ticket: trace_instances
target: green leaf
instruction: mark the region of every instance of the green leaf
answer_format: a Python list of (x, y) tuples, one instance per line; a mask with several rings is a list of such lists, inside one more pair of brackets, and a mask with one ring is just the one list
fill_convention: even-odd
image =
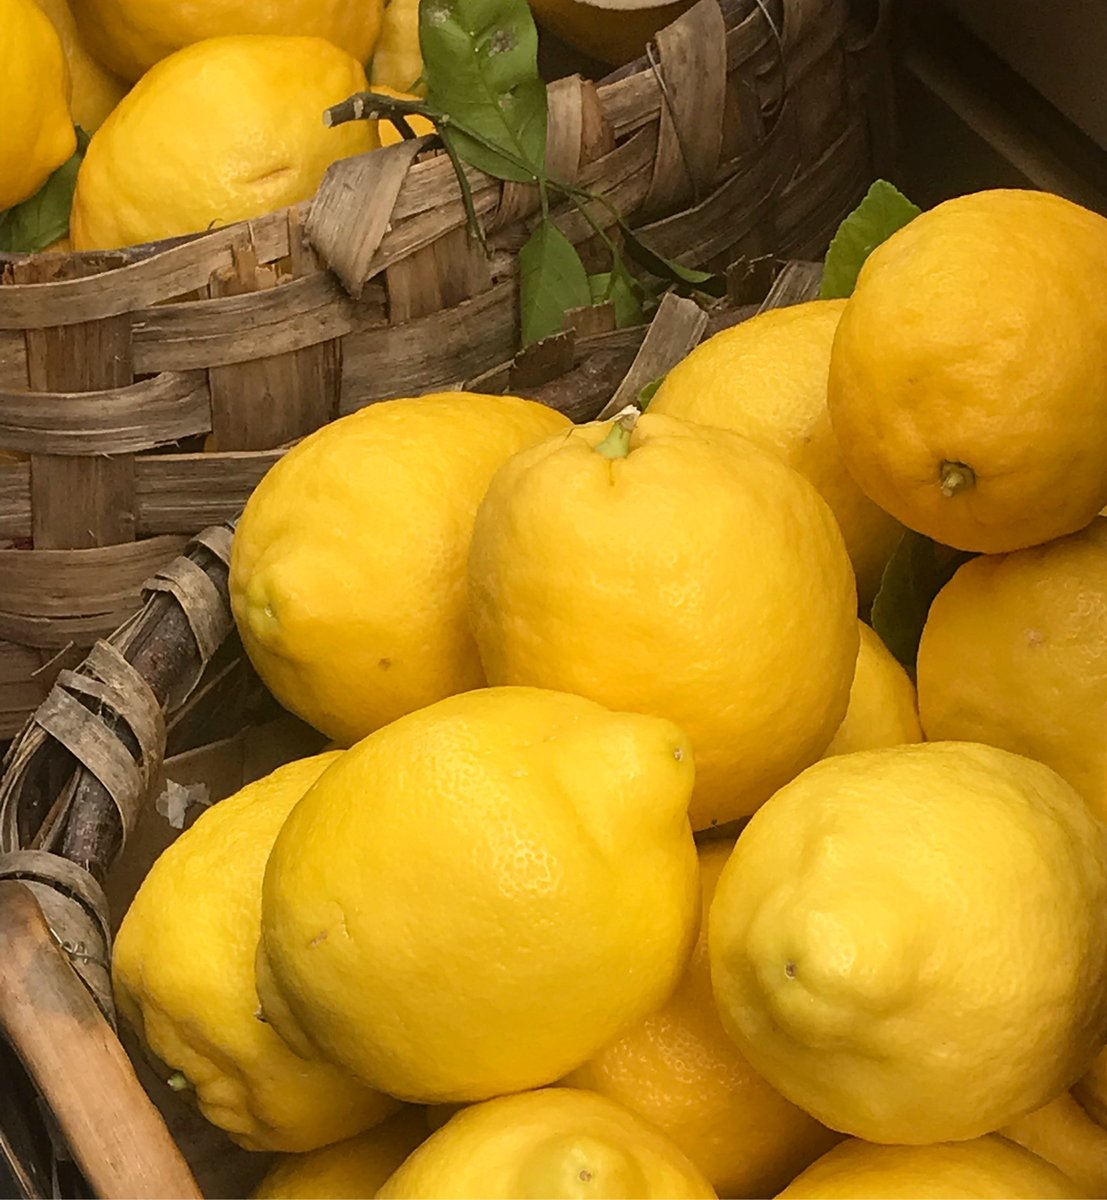
[(549, 219), (543, 219), (537, 226), (520, 252), (520, 298), (522, 343), (527, 345), (563, 329), (566, 314), (570, 309), (589, 306), (593, 300), (586, 271), (574, 246)]
[(629, 272), (617, 269), (613, 271), (588, 276), (592, 303), (597, 305), (610, 301), (614, 308), (616, 328), (622, 328), (643, 323), (643, 298), (640, 286)]
[(40, 251), (68, 234), (71, 205), (78, 171), (91, 137), (77, 126), (77, 148), (73, 156), (53, 172), (35, 195), (0, 214), (0, 252), (16, 253)]
[(528, 182), (544, 175), (547, 117), (546, 89), (537, 70), (537, 33), (527, 0), (424, 0), (420, 7), (420, 37), (429, 106), (446, 116), (438, 129), (444, 140), (448, 139), (465, 162), (500, 179)]
[(878, 179), (872, 184), (863, 200), (841, 223), (830, 245), (826, 256), (820, 294), (823, 299), (845, 298), (852, 294), (861, 268), (871, 251), (923, 211), (886, 180)]
[(919, 533), (906, 531), (885, 567), (880, 588), (872, 605), (871, 624), (898, 661), (914, 676), (918, 648), (931, 603), (960, 566), (975, 555), (942, 545)]
[(619, 224), (623, 232), (628, 256), (653, 275), (670, 281), (678, 291), (696, 290), (716, 298), (726, 295), (727, 286), (725, 276), (684, 266), (659, 254), (646, 245), (626, 223), (620, 220)]
[(650, 403), (664, 381), (666, 375), (662, 375), (650, 381), (640, 390), (637, 398), (638, 402), (638, 406), (644, 413), (648, 408)]

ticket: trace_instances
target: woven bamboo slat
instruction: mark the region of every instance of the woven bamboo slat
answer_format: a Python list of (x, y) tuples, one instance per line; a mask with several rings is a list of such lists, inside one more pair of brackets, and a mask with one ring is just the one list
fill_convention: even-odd
[[(531, 389), (587, 360), (587, 329), (579, 327), (571, 365), (564, 341), (543, 356), (519, 355), (517, 254), (536, 218), (537, 190), (467, 170), (474, 204), (489, 237), (489, 256), (468, 236), (461, 194), (449, 159), (421, 138), (337, 164), (312, 202), (201, 235), (110, 253), (0, 257), (0, 739), (11, 737), (62, 669), (138, 607), (140, 581), (173, 556), (191, 531), (234, 514), (281, 448), (333, 418), (377, 400), (456, 386)], [(817, 258), (840, 220), (884, 166), (890, 137), (884, 3), (868, 21), (853, 16), (850, 0), (702, 0), (657, 36), (651, 55), (595, 83), (573, 76), (549, 84), (548, 162), (552, 174), (602, 193), (655, 251), (684, 263), (721, 271), (762, 256)], [(592, 269), (603, 269), (602, 249), (585, 218), (568, 208), (554, 216)], [(610, 211), (594, 203), (592, 219), (617, 234)]]

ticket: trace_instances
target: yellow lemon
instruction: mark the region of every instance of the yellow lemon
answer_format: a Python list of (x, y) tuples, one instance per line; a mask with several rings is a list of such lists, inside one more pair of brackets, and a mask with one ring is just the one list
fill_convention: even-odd
[(253, 972), (261, 920), (261, 886), (266, 860), (282, 823), (302, 795), (342, 755), (333, 752), (290, 763), (208, 810), (157, 859), (124, 918), (114, 948), (112, 968), (117, 1007), (145, 1044), (168, 1070), (184, 1077), (205, 1116), (248, 1149), (305, 1151), (352, 1135), (387, 1117), (399, 1105), (389, 1098), (368, 1090), (333, 1065), (296, 1055), (260, 1017)]
[(770, 310), (710, 337), (668, 373), (649, 405), (650, 411), (730, 429), (777, 454), (815, 486), (838, 519), (855, 571), (862, 606), (871, 602), (879, 587), (883, 569), (903, 530), (901, 525), (864, 495), (845, 467), (827, 411), (827, 384), (831, 349), (845, 300), (824, 300)]
[(846, 715), (823, 757), (920, 742), (923, 738), (918, 715), (916, 690), (906, 672), (874, 631), (863, 622), (859, 622), (860, 646)]
[(370, 80), (374, 90), (394, 90), (398, 93), (426, 92), (420, 85), (423, 67), (419, 30), (420, 0), (385, 0), (379, 36), (370, 65)]
[[(391, 121), (382, 119), (377, 122), (378, 137), (382, 146), (394, 144), (404, 139), (403, 135)], [(432, 121), (420, 115), (413, 115), (406, 118), (408, 124), (415, 136), (421, 136), (435, 132), (435, 127)], [(415, 94), (395, 89), (389, 86), (379, 85), (374, 83), (371, 90), (397, 99), (414, 100), (418, 98)]]
[(321, 120), (326, 109), (368, 86), (361, 63), (321, 38), (247, 35), (216, 38), (193, 44), (158, 63), (129, 92), (93, 136), (79, 171), (71, 216), (71, 237), (76, 250), (107, 249), (188, 234), (267, 213), (312, 197), (332, 162), (376, 147), (375, 125), (359, 120), (327, 129)]
[(563, 1200), (600, 1196), (607, 1200), (715, 1200), (710, 1184), (672, 1142), (650, 1125), (603, 1096), (567, 1088), (553, 1088), (494, 1099), (463, 1110), (429, 1138), (376, 1194), (383, 1200), (462, 1200), (516, 1200), (519, 1196)]
[(876, 1142), (917, 1144), (970, 1138), (997, 1129), (1047, 1103), (1081, 1076), (1107, 1038), (1107, 832), (1079, 795), (1048, 767), (1002, 750), (975, 744), (945, 742), (867, 751), (823, 760), (775, 795), (749, 822), (721, 876), (708, 921), (712, 982), (724, 1025), (748, 1058), (783, 1094), (833, 1128)]
[(844, 716), (858, 648), (854, 578), (840, 533), (829, 509), (808, 482), (773, 455), (730, 432), (646, 412), (630, 432), (621, 423), (582, 426), (517, 455), (497, 474), (478, 513), (469, 560), (470, 619), (489, 682), (547, 687), (587, 696), (609, 707), (667, 717), (689, 733), (696, 757), (696, 788), (690, 812), (695, 829), (749, 815), (776, 789), (821, 755)]
[(306, 1041), (371, 1085), (417, 1103), (476, 1100), (555, 1081), (661, 1004), (675, 987), (692, 948), (699, 914), (698, 867), (686, 810), (694, 772), (688, 742), (671, 722), (612, 712), (579, 697), (526, 688), (470, 691), (404, 717), (358, 743), (302, 800), (278, 836), (266, 871), (258, 978), (264, 1011), (295, 1042)]
[(877, 248), (865, 262), (836, 334), (829, 374), (829, 411), (846, 465), (869, 497), (908, 526), (946, 545), (993, 554), (1040, 543), (1085, 527), (1107, 502), (1107, 288), (1107, 220), (1060, 197), (1036, 191), (994, 190), (958, 197), (921, 214)]
[(184, 4), (176, 0), (70, 0), (83, 38), (97, 58), (126, 80), (135, 81), (160, 60), (189, 45), (206, 39), (251, 34), (324, 38), (363, 64), (369, 60), (379, 33), (383, 0), (285, 0), (277, 5), (266, 0), (206, 0)]
[(1088, 1114), (1102, 1127), (1107, 1128), (1107, 1050), (1103, 1050), (1097, 1057), (1087, 1072), (1077, 1083), (1072, 1090), (1075, 1097)]
[(1075, 1183), (1055, 1167), (1029, 1151), (993, 1134), (967, 1141), (919, 1146), (873, 1145), (851, 1139), (832, 1149), (779, 1194), (780, 1200), (997, 1200), (1077, 1200), (1084, 1195)]
[(242, 640), (261, 678), (285, 706), (329, 736), (348, 744), (399, 716), (485, 682), (467, 620), (465, 566), (475, 512), (496, 469), (515, 452), (571, 425), (567, 418), (543, 405), (509, 396), (443, 393), (374, 404), (331, 424), (302, 441), (271, 469), (252, 495), (235, 533), (230, 585), (232, 602)]
[(0, 0), (0, 43), (3, 47), (4, 64), (0, 79), (0, 211), (8, 209), (37, 193), (52, 172), (70, 158), (76, 149), (76, 135), (69, 109), (71, 82), (63, 46), (51, 22), (33, 0)]
[[(668, 1002), (565, 1079), (566, 1085), (597, 1091), (642, 1117), (667, 1135), (705, 1175), (721, 1196), (770, 1196), (839, 1138), (773, 1090), (750, 1066), (723, 1029), (712, 995), (707, 949), (707, 924), (704, 920), (687, 972)], [(734, 846), (732, 839), (708, 842), (698, 850), (704, 914), (709, 911), (718, 877)]]
[(95, 131), (122, 98), (129, 85), (105, 67), (88, 51), (80, 37), (68, 0), (34, 0), (49, 17), (59, 36), (67, 59), (72, 85), (70, 109), (73, 121), (89, 133)]
[(1095, 1122), (1068, 1091), (1049, 1103), (999, 1131), (1006, 1137), (1023, 1146), (1057, 1167), (1076, 1183), (1081, 1192), (1091, 1196), (1107, 1196), (1107, 1131)]
[(919, 710), (928, 738), (979, 741), (1028, 755), (1052, 767), (1080, 792), (1103, 819), (1107, 821), (1107, 745), (1104, 741), (1103, 714), (1107, 705), (1107, 519), (1098, 518), (1086, 530), (1046, 544), (1003, 555), (976, 557), (963, 565), (935, 599), (930, 610), (918, 653)]
[(383, 1123), (355, 1137), (302, 1154), (282, 1156), (270, 1169), (252, 1195), (252, 1200), (358, 1200), (375, 1196), (378, 1190), (429, 1134), (425, 1109), (415, 1107), (406, 1107)]

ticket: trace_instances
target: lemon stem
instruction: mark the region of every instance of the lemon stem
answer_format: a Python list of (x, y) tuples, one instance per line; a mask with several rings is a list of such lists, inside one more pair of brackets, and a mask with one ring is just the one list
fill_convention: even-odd
[(178, 1071), (170, 1075), (166, 1081), (169, 1087), (176, 1092), (187, 1090), (190, 1086), (189, 1081), (183, 1073)]
[(618, 414), (608, 434), (595, 448), (596, 452), (610, 459), (625, 458), (629, 452), (632, 433), (641, 414), (639, 409), (633, 406), (629, 406)]
[(948, 498), (970, 489), (975, 485), (975, 475), (971, 467), (963, 463), (950, 461), (942, 461), (940, 468), (941, 493)]

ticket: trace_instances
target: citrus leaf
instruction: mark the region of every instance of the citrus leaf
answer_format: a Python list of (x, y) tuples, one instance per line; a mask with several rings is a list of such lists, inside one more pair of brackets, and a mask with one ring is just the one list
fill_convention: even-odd
[(650, 403), (657, 392), (663, 383), (666, 377), (664, 374), (647, 383), (639, 392), (637, 399), (638, 406), (643, 412), (647, 411)]
[(627, 271), (615, 271), (595, 274), (588, 277), (592, 304), (601, 304), (609, 301), (613, 304), (616, 327), (622, 328), (642, 323), (644, 319), (641, 290), (635, 279)]
[(420, 37), (429, 106), (445, 115), (439, 130), (465, 162), (498, 178), (526, 182), (544, 176), (547, 117), (546, 89), (537, 72), (537, 31), (526, 0), (424, 0), (420, 7)]
[(871, 625), (898, 661), (914, 676), (918, 647), (931, 604), (939, 592), (963, 563), (975, 556), (971, 553), (946, 547), (921, 534), (909, 530), (905, 532), (885, 567), (880, 587), (872, 605)]
[(829, 246), (825, 260), (820, 294), (822, 299), (845, 298), (852, 294), (862, 265), (876, 247), (923, 211), (886, 180), (878, 179), (871, 186), (860, 204), (843, 220)]
[(522, 343), (527, 345), (563, 329), (566, 314), (570, 309), (592, 305), (592, 296), (585, 268), (574, 246), (549, 219), (543, 219), (537, 226), (520, 252), (520, 302)]
[(652, 275), (668, 280), (679, 291), (694, 289), (716, 298), (726, 296), (726, 280), (725, 276), (685, 266), (661, 255), (647, 246), (627, 224), (620, 219), (620, 223), (629, 257)]
[(35, 195), (0, 214), (0, 252), (19, 253), (41, 251), (68, 233), (71, 206), (78, 171), (90, 138), (79, 125), (76, 129), (77, 149), (71, 157), (53, 172)]

